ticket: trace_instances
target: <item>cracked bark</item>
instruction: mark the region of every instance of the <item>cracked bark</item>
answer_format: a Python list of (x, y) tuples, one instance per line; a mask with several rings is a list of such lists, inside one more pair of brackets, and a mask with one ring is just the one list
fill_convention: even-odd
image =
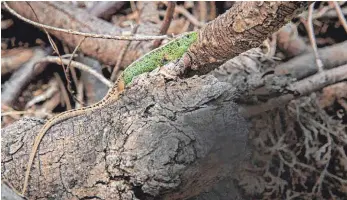
[[(247, 153), (246, 147), (247, 135), (247, 122), (237, 114), (238, 108), (234, 102), (238, 89), (232, 84), (218, 81), (210, 76), (180, 80), (176, 82), (165, 82), (161, 75), (147, 80), (142, 76), (136, 80), (117, 102), (92, 113), (67, 120), (53, 127), (43, 140), (33, 168), (28, 197), (33, 198), (41, 198), (73, 199), (86, 198), (117, 199), (186, 199), (207, 190), (221, 179), (230, 177), (239, 161), (243, 159)], [(21, 188), (27, 160), (33, 140), (42, 123), (31, 119), (25, 119), (3, 129), (2, 162), (2, 177), (11, 181), (17, 189)], [(228, 48), (222, 52), (212, 45), (212, 52), (216, 51), (215, 61), (212, 53), (202, 54), (200, 63), (194, 63), (202, 71), (210, 71), (212, 66), (222, 62), (260, 43), (259, 40), (276, 30), (276, 26), (265, 20), (258, 24), (243, 24), (241, 20), (236, 28), (241, 31), (237, 35), (251, 36), (250, 40), (237, 38), (233, 45), (220, 45)], [(292, 16), (299, 8), (285, 12), (279, 4), (265, 2), (260, 8), (273, 8), (272, 16), (280, 17), (276, 25), (284, 24), (288, 16)], [(191, 51), (193, 59), (200, 52), (207, 52), (206, 44), (215, 40), (203, 40), (204, 36), (200, 35), (205, 44), (198, 43)], [(257, 27), (267, 25), (271, 32), (257, 35), (248, 27)], [(200, 44), (203, 51), (193, 52)], [(289, 5), (303, 5), (307, 3), (290, 3)], [(282, 11), (288, 15), (284, 17), (277, 11)], [(236, 48), (235, 52), (230, 52), (231, 47)], [(215, 28), (211, 24), (206, 27)], [(230, 15), (231, 10), (225, 16)]]
[(263, 41), (276, 31), (278, 30), (293, 18), (303, 11), (309, 4), (308, 2), (249, 2), (236, 2), (234, 6), (225, 13), (199, 30), (199, 40), (191, 47), (189, 52), (183, 57), (184, 66), (193, 70), (194, 70), (193, 74), (205, 74), (209, 72), (226, 61), (252, 48), (258, 47)]
[[(86, 115), (67, 120), (52, 127), (47, 133), (42, 142), (32, 170), (29, 188), (27, 194), (31, 199), (40, 198), (73, 199), (96, 197), (103, 199), (151, 199), (155, 197), (162, 199), (186, 199), (198, 194), (212, 186), (222, 178), (230, 175), (240, 160), (245, 157), (247, 136), (247, 122), (237, 114), (237, 107), (233, 100), (236, 96), (236, 90), (230, 84), (220, 82), (211, 76), (187, 79), (176, 82), (166, 82), (160, 74), (148, 79), (147, 75), (141, 75), (134, 83), (114, 104)], [(10, 181), (13, 186), (19, 191), (22, 186), (26, 165), (34, 138), (43, 123), (37, 120), (26, 118), (2, 130), (2, 178)]]

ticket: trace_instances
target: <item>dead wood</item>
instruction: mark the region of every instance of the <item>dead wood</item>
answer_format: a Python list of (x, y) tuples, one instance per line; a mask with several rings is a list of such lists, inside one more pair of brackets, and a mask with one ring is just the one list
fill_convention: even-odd
[[(316, 73), (318, 69), (316, 65), (314, 52), (310, 52), (296, 57), (292, 59), (287, 62), (281, 64), (276, 67), (275, 72), (276, 75), (288, 75), (299, 80)], [(342, 65), (347, 64), (347, 42), (343, 42), (334, 45), (319, 49), (318, 53), (323, 64), (323, 69), (330, 69)]]
[[(133, 85), (121, 96), (120, 100), (109, 106), (89, 114), (68, 120), (55, 126), (48, 132), (41, 145), (39, 152), (40, 166), (36, 158), (30, 182), (29, 197), (35, 197), (67, 199), (87, 198), (134, 199), (150, 199), (156, 197), (162, 199), (186, 199), (207, 190), (214, 185), (216, 190), (229, 186), (231, 192), (227, 197), (239, 195), (234, 185), (228, 183), (233, 182), (232, 177), (236, 174), (235, 169), (236, 164), (248, 155), (246, 147), (247, 135), (247, 126), (244, 120), (237, 114), (239, 107), (232, 103), (252, 87), (240, 87), (244, 82), (234, 83), (220, 82), (210, 76), (167, 82), (159, 75), (152, 77), (142, 75), (134, 81)], [(22, 182), (29, 151), (34, 138), (42, 123), (31, 119), (24, 119), (2, 130), (3, 137), (2, 154), (3, 178), (8, 179), (19, 190), (22, 186)], [(247, 77), (241, 72), (257, 73), (259, 61), (261, 57), (260, 49), (253, 49), (231, 60), (230, 71), (225, 74), (234, 73), (229, 76), (237, 80), (241, 80)], [(221, 180), (225, 181), (216, 188), (215, 184)], [(240, 78), (234, 78), (236, 73)], [(243, 69), (242, 64), (248, 67)]]
[(347, 80), (347, 65), (344, 65), (330, 70), (326, 70), (322, 72), (296, 82), (286, 87), (289, 91), (292, 91), (292, 93), (282, 95), (278, 97), (274, 97), (270, 99), (265, 103), (258, 105), (250, 106), (240, 109), (243, 116), (248, 117), (254, 116), (269, 110), (287, 105), (290, 101), (300, 97), (308, 95), (313, 92), (321, 89), (327, 86), (338, 82)]
[[(261, 77), (259, 61), (250, 55), (260, 55), (257, 49), (248, 52), (240, 59), (245, 68), (238, 64), (230, 70), (238, 72), (238, 77), (230, 82), (220, 82), (210, 76), (195, 77), (175, 82), (168, 82), (159, 75), (149, 78), (144, 75), (136, 79), (132, 86), (114, 104), (89, 114), (68, 120), (53, 127), (47, 134), (42, 143), (33, 171), (28, 195), (33, 198), (86, 199), (92, 198), (115, 199), (186, 199), (207, 190), (221, 179), (229, 183), (238, 162), (246, 156), (247, 126), (244, 119), (237, 114), (239, 107), (234, 103), (239, 97), (253, 89), (256, 84), (250, 77)], [(30, 119), (24, 119), (2, 130), (3, 137), (2, 154), (3, 178), (9, 179), (17, 189), (21, 189), (26, 163), (33, 139), (43, 123)], [(346, 67), (342, 66), (308, 78), (297, 84), (300, 95), (305, 95), (317, 89), (345, 78)], [(239, 195), (234, 186), (230, 186), (232, 193), (227, 197)], [(230, 80), (236, 76), (233, 74), (224, 79)], [(312, 85), (312, 80), (323, 85)], [(327, 78), (324, 83), (319, 81), (323, 77)], [(266, 3), (257, 5), (262, 7)]]
[(49, 51), (38, 48), (37, 48), (33, 50), (33, 56), (30, 60), (23, 64), (23, 67), (22, 67), (18, 70), (12, 74), (11, 78), (4, 84), (2, 92), (2, 96), (1, 99), (3, 104), (11, 105), (17, 98), (18, 96), (21, 92), (24, 87), (38, 74), (44, 69), (44, 64), (40, 64), (40, 66), (36, 65), (39, 60), (46, 56), (50, 53)]
[(33, 56), (33, 49), (17, 48), (16, 49), (4, 50), (2, 50), (1, 55), (1, 75), (4, 75), (8, 73), (12, 72), (16, 70), (20, 67), (26, 62)]
[(283, 27), (276, 33), (277, 43), (278, 49), (282, 51), (285, 55), (287, 59), (290, 58), (306, 53), (310, 51), (309, 47), (305, 42), (302, 37), (300, 37), (297, 31), (297, 27), (291, 23), (289, 23)]
[[(237, 114), (237, 107), (233, 100), (236, 96), (236, 92), (230, 84), (219, 82), (210, 76), (198, 78), (193, 78), (176, 82), (165, 82), (162, 76), (156, 76), (149, 79), (145, 76), (136, 79), (134, 83), (115, 104), (89, 114), (64, 121), (51, 129), (41, 143), (39, 153), (33, 168), (27, 195), (31, 198), (46, 198), (71, 199), (97, 197), (104, 199), (148, 199), (159, 196), (163, 199), (185, 199), (201, 192), (212, 186), (222, 177), (230, 176), (239, 160), (243, 158), (246, 150), (247, 130), (247, 122)], [(32, 119), (24, 119), (2, 130), (3, 139), (2, 148), (2, 178), (9, 180), (19, 190), (22, 186), (26, 164), (33, 140), (42, 124)]]
[[(121, 35), (125, 31), (129, 32), (130, 28), (125, 28), (123, 29), (91, 15), (83, 10), (72, 6), (63, 2), (30, 2), (30, 4), (33, 8), (38, 16), (40, 23), (61, 28), (94, 33), (113, 35)], [(114, 65), (117, 61), (117, 56), (125, 45), (126, 46), (127, 41), (110, 40), (91, 38), (87, 38), (83, 43), (80, 48), (82, 52), (97, 59), (106, 64)], [(150, 49), (151, 43), (134, 41), (129, 48), (123, 61), (124, 65), (128, 65), (141, 55), (145, 53)], [(148, 35), (156, 35), (159, 31), (159, 24), (153, 24), (153, 19), (157, 13), (152, 11), (149, 15), (141, 17), (142, 21), (137, 33)], [(35, 15), (26, 3), (27, 2), (8, 2), (9, 6), (21, 15), (33, 21), (37, 21)], [(49, 32), (73, 48), (77, 46), (77, 45), (82, 38), (83, 37), (54, 31)], [(153, 11), (153, 7), (150, 3), (144, 3), (144, 6), (148, 5), (144, 10)]]
[(108, 20), (122, 8), (126, 3), (125, 1), (113, 1), (115, 2), (110, 1), (108, 2), (96, 2), (96, 4), (92, 7), (89, 9), (89, 13), (94, 16)]

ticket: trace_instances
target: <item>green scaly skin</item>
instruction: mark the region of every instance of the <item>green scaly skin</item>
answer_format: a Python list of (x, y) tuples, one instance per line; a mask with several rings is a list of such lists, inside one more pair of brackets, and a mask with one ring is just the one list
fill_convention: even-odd
[(118, 99), (119, 95), (124, 89), (124, 85), (129, 85), (133, 79), (135, 77), (146, 72), (150, 72), (157, 68), (162, 66), (172, 61), (179, 59), (189, 48), (198, 38), (198, 32), (190, 32), (180, 36), (161, 47), (154, 50), (146, 54), (128, 66), (117, 80), (117, 81), (102, 100), (92, 105), (78, 109), (70, 110), (62, 113), (48, 120), (45, 124), (41, 129), (39, 133), (36, 137), (30, 154), (28, 163), (25, 175), (24, 182), (21, 195), (24, 196), (29, 182), (30, 173), (33, 162), (40, 143), (46, 133), (52, 126), (65, 120), (70, 118), (84, 114), (103, 107), (109, 104)]
[(163, 46), (152, 51), (140, 58), (135, 62), (128, 66), (123, 72), (125, 85), (128, 85), (132, 80), (135, 77), (146, 72), (150, 72), (159, 67), (163, 66), (168, 63), (172, 61), (176, 60), (182, 57), (183, 55), (195, 41), (197, 41), (198, 36), (198, 32), (189, 32), (171, 41)]

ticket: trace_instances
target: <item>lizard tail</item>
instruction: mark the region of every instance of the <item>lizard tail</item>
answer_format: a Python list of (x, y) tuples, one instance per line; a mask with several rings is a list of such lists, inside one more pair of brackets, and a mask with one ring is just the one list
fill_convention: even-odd
[(45, 134), (51, 127), (57, 123), (58, 123), (72, 117), (78, 116), (87, 112), (90, 111), (94, 110), (95, 108), (102, 107), (103, 103), (99, 103), (86, 107), (78, 109), (70, 110), (55, 116), (46, 122), (44, 126), (41, 129), (39, 133), (35, 138), (31, 153), (30, 154), (25, 175), (24, 184), (22, 190), (23, 197), (25, 193), (29, 182), (29, 178), (31, 170), (31, 168), (33, 164), (35, 156), (41, 141)]

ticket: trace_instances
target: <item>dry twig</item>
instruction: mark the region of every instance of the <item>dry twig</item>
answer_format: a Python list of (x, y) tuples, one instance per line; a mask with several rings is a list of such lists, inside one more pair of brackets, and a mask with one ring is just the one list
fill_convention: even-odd
[[(171, 2), (168, 2), (167, 8), (165, 16), (163, 20), (163, 22), (160, 29), (160, 33), (161, 35), (166, 34), (168, 30), (172, 20), (176, 4), (175, 3), (170, 1)], [(155, 40), (152, 48), (154, 49), (160, 46), (162, 40)]]
[(50, 86), (47, 90), (40, 95), (39, 95), (35, 97), (27, 103), (25, 107), (26, 109), (32, 106), (37, 103), (45, 100), (53, 96), (58, 90), (58, 84), (56, 80), (51, 80), (49, 84)]
[(344, 28), (347, 34), (347, 23), (346, 18), (345, 18), (343, 13), (339, 5), (336, 1), (332, 1), (334, 2), (328, 2), (331, 3), (333, 5), (337, 13), (337, 15), (339, 19), (339, 20)]
[[(64, 86), (64, 84), (62, 80), (58, 74), (56, 73), (54, 73), (54, 75), (58, 82), (60, 89), (62, 93), (62, 96), (64, 100), (65, 104), (67, 108), (67, 110), (71, 110), (72, 108), (68, 94)], [(59, 60), (58, 56), (57, 59), (58, 60)]]
[[(125, 47), (123, 48), (118, 57), (117, 62), (113, 70), (110, 78), (111, 82), (114, 82), (116, 80), (118, 72), (119, 72), (121, 65), (122, 62), (126, 52), (128, 49), (130, 45), (131, 41), (127, 41), (127, 43)], [(131, 33), (134, 34), (136, 33), (138, 26), (137, 24), (135, 27), (134, 26)]]
[[(88, 66), (81, 63), (75, 61), (71, 61), (71, 66), (87, 72), (93, 75), (106, 85), (109, 87), (111, 87), (113, 86), (112, 82), (108, 81), (105, 77), (100, 74), (93, 69)], [(65, 59), (60, 60), (59, 57), (52, 56), (48, 56), (46, 57), (41, 59), (37, 62), (51, 62), (55, 63), (60, 64), (61, 61), (65, 64), (69, 63), (70, 61), (71, 60)]]
[(4, 2), (4, 5), (9, 12), (17, 17), (22, 20), (28, 23), (41, 28), (45, 28), (50, 30), (62, 32), (70, 34), (83, 36), (88, 37), (96, 38), (109, 39), (120, 40), (141, 41), (146, 41), (160, 39), (170, 39), (171, 37), (166, 35), (156, 36), (137, 35), (131, 36), (126, 35), (120, 36), (113, 36), (105, 34), (102, 34), (88, 33), (76, 31), (69, 29), (64, 29), (50, 26), (35, 22), (24, 17), (18, 14), (17, 12), (10, 8), (6, 2)]
[[(69, 64), (68, 62), (67, 67), (66, 69), (68, 74), (68, 69), (70, 69), (70, 66), (73, 59), (74, 58), (77, 51), (83, 42), (86, 38), (87, 37), (83, 37), (78, 44), (72, 53), (71, 58), (70, 56)], [(71, 71), (73, 79), (76, 85), (78, 84), (78, 82), (76, 72), (72, 67), (71, 70)]]
[[(84, 86), (82, 82), (79, 82), (77, 88), (77, 100), (75, 108), (77, 109), (80, 108), (85, 105), (83, 102), (83, 96)], [(79, 103), (80, 102), (82, 103)]]
[(175, 11), (181, 14), (187, 18), (193, 25), (198, 27), (199, 28), (203, 27), (204, 25), (204, 23), (203, 23), (198, 20), (188, 11), (183, 7), (181, 6), (176, 6), (175, 9)]
[(199, 8), (199, 12), (200, 22), (201, 20), (204, 24), (207, 20), (207, 2), (205, 1), (200, 1), (199, 3), (198, 1)]
[[(69, 68), (64, 65), (62, 61), (61, 64), (61, 65), (64, 71), (65, 76), (68, 84), (68, 90), (73, 97), (75, 98), (74, 93), (71, 86), (71, 81), (70, 76), (68, 72)], [(62, 60), (62, 58), (60, 54), (59, 49), (58, 50), (57, 46), (52, 38), (46, 29), (46, 28), (43, 27), (43, 29), (48, 38), (49, 42), (50, 42), (51, 46), (53, 49), (58, 55), (60, 60)], [(39, 19), (35, 11), (32, 7), (29, 2), (26, 2), (32, 11), (34, 15), (35, 16), (37, 21), (39, 22)], [(76, 79), (77, 82), (77, 79), (76, 74), (74, 74)], [(4, 3), (6, 3), (5, 1)]]
[[(64, 73), (68, 73), (68, 70), (71, 69), (71, 73), (75, 84), (76, 86), (78, 85), (78, 81), (75, 69), (74, 68), (70, 68), (71, 66), (72, 59), (74, 58), (75, 54), (83, 42), (86, 38), (87, 37), (83, 37), (78, 44), (72, 53), (72, 57), (71, 55), (68, 65), (67, 63), (66, 72)], [(74, 100), (83, 105), (83, 104), (81, 101), (80, 103), (78, 99), (73, 93), (72, 97), (73, 95)], [(69, 91), (72, 91), (71, 84), (69, 84), (68, 87), (69, 87)]]
[(34, 114), (35, 112), (31, 110), (22, 111), (18, 111), (12, 110), (14, 111), (3, 112), (2, 111), (1, 116), (5, 116), (18, 115)]
[[(176, 12), (183, 15), (185, 17), (195, 26), (199, 27), (200, 28), (204, 26), (204, 24), (202, 23), (197, 19), (187, 10), (182, 6), (175, 6), (175, 12)], [(161, 2), (164, 4), (167, 6), (168, 6), (168, 3), (166, 2)]]
[(309, 7), (308, 13), (307, 26), (306, 26), (308, 33), (311, 45), (312, 45), (313, 50), (315, 54), (316, 60), (316, 64), (318, 68), (318, 71), (321, 72), (323, 71), (323, 64), (319, 56), (318, 51), (317, 45), (316, 43), (314, 31), (313, 26), (313, 21), (312, 16), (314, 8), (315, 2), (313, 2)]

